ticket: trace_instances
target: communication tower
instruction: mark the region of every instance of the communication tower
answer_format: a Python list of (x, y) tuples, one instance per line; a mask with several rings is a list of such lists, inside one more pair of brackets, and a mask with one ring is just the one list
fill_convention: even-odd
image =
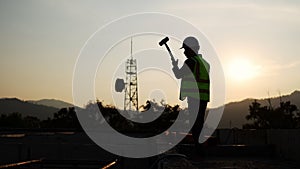
[(124, 105), (124, 110), (135, 111), (139, 110), (138, 109), (138, 87), (137, 68), (137, 64), (136, 59), (133, 58), (132, 53), (132, 37), (131, 40), (131, 44), (130, 57), (126, 62), (125, 68), (126, 84), (123, 79), (117, 79), (116, 81), (115, 88), (117, 92), (122, 92), (125, 88)]

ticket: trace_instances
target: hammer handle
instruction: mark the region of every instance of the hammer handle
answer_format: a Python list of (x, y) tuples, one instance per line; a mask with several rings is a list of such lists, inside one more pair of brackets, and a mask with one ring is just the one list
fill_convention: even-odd
[(172, 63), (176, 62), (175, 61), (173, 54), (172, 54), (170, 49), (168, 45), (165, 43), (165, 45), (171, 57)]

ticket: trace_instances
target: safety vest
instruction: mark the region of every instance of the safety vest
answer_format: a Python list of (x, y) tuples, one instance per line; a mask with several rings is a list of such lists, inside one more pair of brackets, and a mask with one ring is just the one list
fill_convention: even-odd
[(180, 99), (182, 100), (186, 97), (190, 97), (201, 100), (205, 101), (209, 101), (210, 99), (210, 84), (209, 73), (210, 67), (208, 63), (203, 59), (201, 55), (190, 58), (195, 62), (195, 64), (194, 68), (189, 69), (193, 69), (191, 73), (183, 77), (181, 82)]

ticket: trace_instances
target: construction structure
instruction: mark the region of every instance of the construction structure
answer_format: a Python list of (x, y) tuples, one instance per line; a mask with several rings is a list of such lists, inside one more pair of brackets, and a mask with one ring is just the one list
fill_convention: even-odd
[(131, 111), (138, 111), (138, 87), (137, 68), (137, 63), (136, 59), (133, 58), (132, 51), (132, 37), (131, 39), (131, 43), (130, 58), (126, 60), (125, 71), (126, 81), (125, 83), (123, 79), (117, 79), (115, 84), (115, 88), (117, 92), (122, 92), (125, 88), (124, 103), (124, 110)]

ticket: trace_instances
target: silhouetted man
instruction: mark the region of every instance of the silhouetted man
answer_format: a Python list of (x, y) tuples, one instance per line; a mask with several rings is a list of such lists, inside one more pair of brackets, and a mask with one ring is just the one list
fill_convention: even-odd
[(199, 43), (197, 39), (193, 37), (187, 37), (183, 42), (181, 49), (184, 48), (184, 53), (187, 58), (185, 61), (183, 66), (179, 69), (178, 66), (178, 60), (173, 63), (173, 71), (177, 79), (181, 79), (180, 100), (187, 98), (188, 106), (189, 113), (197, 113), (196, 119), (194, 124), (191, 129), (193, 138), (197, 149), (201, 151), (202, 147), (198, 141), (201, 131), (203, 127), (205, 112), (210, 96), (210, 88), (209, 71), (210, 67), (207, 61), (203, 59), (201, 54), (198, 54), (200, 47)]

